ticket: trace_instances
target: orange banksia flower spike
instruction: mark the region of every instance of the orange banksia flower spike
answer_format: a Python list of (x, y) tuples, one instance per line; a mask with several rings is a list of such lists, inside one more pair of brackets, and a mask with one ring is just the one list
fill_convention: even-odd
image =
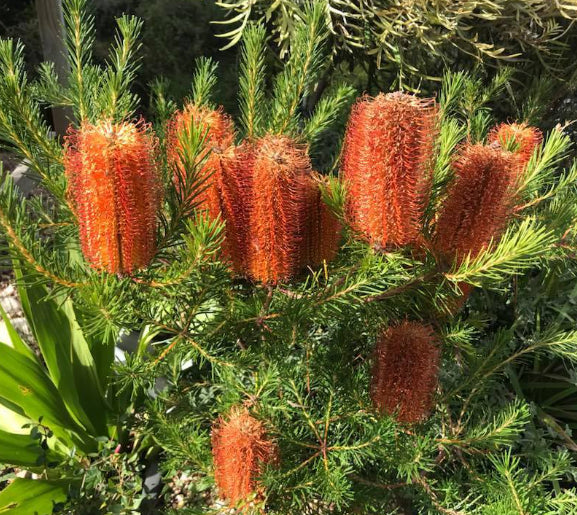
[(238, 274), (246, 274), (249, 248), (248, 242), (251, 204), (252, 171), (254, 156), (254, 151), (251, 144), (245, 143), (237, 147), (230, 147), (221, 159), (221, 173), (215, 178), (216, 188), (218, 192), (220, 205), (220, 215), (225, 224), (225, 237), (222, 247), (224, 256), (230, 260), (234, 270)]
[(231, 263), (236, 272), (240, 273), (244, 271), (247, 251), (246, 237), (249, 209), (248, 198), (251, 179), (250, 150), (248, 145), (234, 146), (234, 128), (231, 119), (220, 110), (214, 110), (189, 104), (184, 110), (175, 115), (170, 132), (169, 159), (177, 165), (178, 173), (185, 173), (179, 159), (179, 135), (184, 130), (189, 130), (193, 123), (198, 127), (202, 134), (206, 133), (204, 142), (205, 152), (199, 156), (199, 160), (206, 158), (203, 164), (202, 175), (205, 179), (204, 190), (197, 200), (201, 209), (205, 209), (211, 219), (220, 218), (225, 224), (224, 239), (222, 247), (223, 254)]
[(237, 407), (232, 409), (227, 417), (220, 417), (213, 426), (211, 437), (215, 482), (221, 496), (233, 506), (253, 498), (262, 497), (263, 491), (262, 486), (258, 482), (258, 477), (263, 471), (267, 464), (275, 463), (278, 459), (278, 449), (275, 443), (269, 439), (263, 423), (251, 416), (245, 407)]
[(190, 131), (192, 127), (196, 127), (204, 138), (204, 151), (198, 157), (199, 162), (206, 157), (201, 174), (205, 180), (204, 189), (197, 200), (209, 213), (215, 219), (220, 213), (220, 204), (218, 190), (218, 186), (222, 181), (223, 158), (226, 154), (228, 149), (234, 144), (234, 127), (231, 119), (221, 109), (215, 110), (203, 106), (199, 107), (193, 104), (188, 104), (183, 110), (176, 113), (169, 124), (168, 133), (168, 158), (170, 162), (176, 165), (177, 172), (184, 176), (186, 172), (181, 162), (180, 155), (182, 148), (180, 140), (185, 131)]
[(342, 234), (342, 224), (325, 203), (322, 198), (321, 188), (326, 185), (326, 178), (316, 172), (310, 176), (309, 185), (309, 196), (307, 202), (305, 227), (303, 233), (304, 241), (302, 247), (303, 266), (317, 266), (325, 262), (331, 261), (337, 254)]
[(398, 422), (411, 423), (422, 421), (428, 416), (432, 406), (434, 393), (436, 388), (440, 358), (440, 349), (438, 340), (431, 326), (417, 322), (404, 321), (388, 328), (378, 336), (375, 349), (370, 389), (371, 398), (375, 407), (380, 413), (395, 414)]
[(253, 166), (252, 180), (254, 185), (251, 196), (249, 256), (249, 275), (256, 280), (272, 284), (291, 278), (302, 268), (302, 252), (301, 248), (304, 243), (303, 232), (306, 222), (307, 205), (310, 201), (310, 182), (311, 164), (305, 148), (286, 136), (268, 135), (256, 142)]
[(117, 274), (129, 274), (148, 265), (155, 253), (156, 246), (157, 217), (161, 199), (161, 189), (156, 167), (156, 153), (157, 141), (144, 123), (114, 123), (105, 121), (94, 124), (83, 123), (79, 129), (71, 131), (67, 138), (65, 150), (65, 165), (69, 194), (78, 220), (81, 245), (84, 256), (91, 266), (97, 270)]
[(397, 92), (360, 99), (353, 108), (347, 129), (344, 145), (342, 171), (347, 190), (346, 212), (351, 226), (366, 237), (372, 244), (382, 247), (390, 246), (395, 247), (417, 243), (420, 238), (423, 214), (429, 197), (432, 178), (432, 160), (438, 128), (438, 109), (433, 99), (420, 99), (412, 95)]
[(470, 144), (464, 146), (453, 165), (455, 176), (450, 186), (436, 223), (434, 238), (434, 248), (448, 262), (463, 260), (469, 253), (474, 257), (488, 245), (491, 240), (499, 237), (514, 206), (514, 196), (516, 181), (516, 162), (513, 154), (493, 145)]
[(489, 143), (498, 144), (504, 149), (512, 151), (515, 157), (517, 174), (519, 178), (523, 175), (530, 160), (536, 148), (542, 141), (543, 137), (540, 130), (525, 123), (502, 123), (491, 130), (489, 137)]

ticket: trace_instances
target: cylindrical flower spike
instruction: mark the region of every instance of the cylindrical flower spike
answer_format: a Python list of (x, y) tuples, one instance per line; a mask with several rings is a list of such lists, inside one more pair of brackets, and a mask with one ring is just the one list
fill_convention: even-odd
[(399, 422), (412, 423), (424, 420), (430, 412), (437, 383), (440, 355), (439, 342), (432, 328), (428, 325), (416, 322), (405, 321), (388, 328), (378, 337), (374, 354), (370, 392), (374, 406), (380, 413), (395, 414)]
[(220, 157), (220, 173), (216, 175), (215, 182), (220, 204), (220, 215), (225, 224), (225, 238), (222, 245), (223, 254), (231, 263), (234, 271), (238, 274), (245, 274), (248, 266), (247, 259), (249, 251), (249, 234), (250, 212), (252, 204), (252, 171), (254, 156), (254, 151), (251, 144), (246, 142), (237, 147), (231, 147)]
[(492, 239), (498, 238), (505, 226), (514, 204), (514, 187), (516, 183), (516, 162), (513, 154), (498, 147), (475, 144), (464, 146), (454, 164), (455, 178), (449, 187), (447, 196), (436, 223), (434, 239), (434, 247), (441, 257), (450, 262), (463, 260), (469, 253), (473, 258), (488, 245)]
[(106, 121), (95, 124), (83, 123), (78, 130), (71, 131), (67, 138), (65, 153), (65, 165), (68, 182), (68, 192), (77, 215), (82, 250), (86, 259), (94, 269), (116, 274), (129, 274), (136, 270), (147, 266), (153, 257), (156, 249), (157, 217), (161, 199), (161, 189), (156, 167), (156, 139), (150, 132), (148, 126), (142, 123), (114, 123)]
[(185, 173), (179, 158), (181, 133), (185, 130), (189, 131), (193, 124), (205, 137), (204, 141), (205, 149), (198, 157), (199, 162), (204, 159), (202, 176), (205, 180), (204, 189), (197, 200), (201, 209), (205, 209), (211, 219), (220, 218), (225, 224), (224, 239), (222, 247), (223, 255), (230, 261), (236, 273), (242, 273), (246, 270), (247, 238), (249, 207), (249, 192), (251, 180), (251, 160), (252, 152), (248, 143), (238, 147), (234, 147), (234, 128), (231, 119), (220, 110), (215, 110), (190, 104), (174, 117), (171, 130), (169, 153), (169, 157), (177, 166), (178, 173)]
[(530, 160), (536, 148), (542, 141), (543, 136), (540, 130), (525, 123), (502, 123), (492, 129), (489, 135), (489, 143), (495, 143), (500, 145), (503, 149), (512, 151), (515, 157), (517, 175), (519, 178), (523, 175)]
[(303, 266), (317, 266), (325, 262), (331, 261), (336, 255), (338, 251), (342, 233), (342, 226), (340, 222), (325, 203), (322, 198), (321, 189), (327, 178), (317, 173), (313, 173), (310, 178), (309, 183), (309, 197), (307, 202), (306, 219), (306, 223), (304, 231), (303, 256)]
[(251, 198), (249, 261), (249, 274), (253, 279), (267, 283), (274, 283), (291, 278), (299, 271), (302, 265), (302, 255), (301, 246), (304, 242), (303, 231), (306, 223), (307, 203), (310, 198), (310, 182), (311, 164), (305, 148), (286, 136), (268, 135), (256, 142), (252, 174), (253, 186)]
[(205, 179), (204, 190), (196, 200), (202, 207), (207, 210), (211, 217), (215, 218), (220, 215), (220, 198), (217, 186), (222, 183), (222, 158), (234, 143), (234, 127), (231, 119), (220, 109), (214, 110), (204, 106), (200, 107), (189, 103), (183, 110), (176, 113), (172, 119), (168, 129), (169, 136), (168, 157), (170, 162), (176, 165), (176, 170), (184, 178), (186, 174), (181, 158), (182, 148), (181, 139), (193, 126), (204, 138), (204, 150), (197, 157), (198, 164), (204, 160), (201, 176)]
[(234, 506), (253, 497), (258, 498), (262, 493), (262, 489), (257, 480), (266, 465), (276, 462), (278, 458), (278, 449), (275, 443), (268, 438), (264, 424), (251, 416), (245, 407), (237, 407), (232, 409), (226, 418), (220, 417), (213, 426), (211, 437), (215, 479), (220, 495)]
[(366, 237), (371, 243), (380, 247), (396, 247), (419, 242), (424, 211), (429, 197), (432, 179), (432, 159), (438, 127), (438, 109), (433, 99), (420, 99), (412, 95), (397, 92), (388, 94), (380, 94), (374, 98), (366, 97), (358, 101), (354, 107), (349, 121), (344, 146), (342, 169), (347, 191), (347, 215), (352, 227)]

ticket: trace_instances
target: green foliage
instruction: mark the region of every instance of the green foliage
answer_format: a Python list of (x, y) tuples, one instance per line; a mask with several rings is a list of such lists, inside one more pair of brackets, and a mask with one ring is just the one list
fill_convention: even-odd
[[(577, 15), (574, 5), (570, 1), (558, 2), (553, 6), (541, 0), (522, 5), (508, 0), (475, 2), (459, 1), (428, 2), (424, 0), (405, 2), (401, 0), (389, 0), (382, 2), (363, 1), (317, 0), (323, 23), (330, 32), (330, 43), (335, 53), (344, 60), (366, 59), (385, 71), (398, 87), (420, 87), (422, 81), (442, 74), (444, 66), (483, 63), (489, 66), (498, 66), (501, 62), (521, 66), (531, 59), (537, 67), (569, 77), (572, 68), (570, 47), (576, 41), (571, 25)], [(225, 48), (237, 44), (250, 25), (250, 20), (268, 21), (282, 57), (289, 52), (298, 31), (298, 20), (302, 12), (302, 2), (294, 1), (274, 2), (270, 0), (223, 0), (215, 3), (224, 9), (224, 19), (217, 21), (231, 29), (219, 35), (229, 40)]]
[(510, 227), (497, 244), (492, 243), (486, 249), (473, 259), (468, 257), (445, 276), (454, 283), (463, 282), (479, 286), (482, 278), (490, 278), (496, 282), (510, 276), (521, 273), (537, 264), (540, 257), (552, 249), (555, 242), (554, 235), (543, 227), (539, 227), (533, 219), (528, 217), (518, 226)]
[[(59, 90), (62, 99), (59, 103), (64, 106), (69, 100), (77, 120), (87, 120), (92, 121), (99, 118), (109, 118), (116, 121), (129, 117), (133, 114), (139, 99), (127, 89), (134, 80), (134, 74), (138, 67), (138, 62), (135, 58), (135, 53), (138, 49), (136, 42), (143, 23), (133, 17), (123, 16), (117, 20), (118, 32), (110, 52), (107, 65), (102, 67), (92, 63), (92, 48), (94, 41), (94, 16), (87, 13), (86, 0), (69, 0), (65, 5), (65, 16), (69, 65), (71, 73), (68, 78), (69, 90)], [(58, 92), (54, 91), (53, 96), (58, 98)]]
[[(269, 133), (287, 134), (300, 139), (309, 144), (312, 157), (320, 157), (323, 140), (339, 122), (352, 102), (355, 91), (350, 86), (340, 85), (327, 92), (318, 91), (319, 85), (331, 65), (326, 52), (325, 44), (328, 33), (322, 22), (323, 12), (319, 4), (314, 4), (304, 11), (296, 26), (291, 53), (283, 68), (273, 79), (272, 97), (268, 99), (265, 92), (266, 82), (265, 52), (266, 48), (264, 26), (255, 26), (248, 28), (242, 42), (242, 51), (239, 75), (240, 126), (244, 137), (253, 138)], [(334, 161), (334, 156), (321, 156), (320, 162), (324, 164)], [(311, 102), (313, 107), (307, 113), (307, 106)]]
[(17, 478), (5, 489), (0, 494), (0, 510), (15, 515), (26, 515), (33, 513), (40, 515), (48, 515), (52, 513), (55, 504), (63, 504), (67, 497), (69, 485), (66, 481), (50, 480), (34, 480)]
[(240, 123), (247, 137), (251, 138), (260, 135), (256, 131), (265, 124), (267, 109), (265, 97), (265, 80), (266, 76), (265, 59), (265, 29), (261, 26), (254, 26), (247, 29), (243, 39), (239, 86), (239, 102), (241, 114)]
[(217, 67), (217, 63), (213, 62), (210, 58), (199, 58), (196, 63), (196, 70), (193, 77), (192, 92), (192, 99), (194, 103), (200, 106), (205, 105), (210, 105), (210, 94), (217, 82), (217, 78), (215, 74)]

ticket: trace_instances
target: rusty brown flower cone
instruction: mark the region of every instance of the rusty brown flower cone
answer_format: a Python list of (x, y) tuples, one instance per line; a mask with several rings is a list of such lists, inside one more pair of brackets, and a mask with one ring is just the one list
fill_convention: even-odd
[(212, 220), (219, 218), (225, 223), (224, 238), (222, 249), (223, 255), (231, 264), (236, 273), (241, 274), (246, 271), (247, 237), (252, 166), (251, 161), (252, 152), (248, 143), (238, 147), (234, 145), (235, 132), (232, 121), (220, 108), (215, 110), (190, 104), (174, 116), (169, 129), (169, 160), (176, 164), (177, 173), (186, 174), (180, 160), (181, 145), (180, 141), (181, 133), (194, 125), (205, 135), (205, 151), (198, 156), (199, 163), (203, 161), (202, 175), (205, 180), (204, 189), (195, 200)]
[(348, 125), (343, 150), (342, 173), (347, 190), (346, 213), (351, 226), (373, 244), (381, 248), (418, 244), (423, 222), (423, 215), (429, 198), (432, 181), (432, 160), (435, 140), (438, 132), (438, 109), (434, 99), (421, 99), (409, 94), (398, 92), (361, 98), (353, 108)]
[(493, 145), (487, 146), (480, 144), (468, 144), (462, 148), (454, 164), (455, 177), (448, 189), (447, 195), (437, 219), (433, 241), (435, 251), (448, 263), (459, 262), (470, 254), (474, 259), (491, 241), (499, 238), (514, 207), (516, 182), (517, 178), (516, 162), (513, 154)]
[(310, 201), (310, 184), (311, 164), (305, 147), (286, 136), (268, 135), (255, 142), (254, 160), (252, 164), (252, 185), (249, 230), (248, 273), (252, 279), (266, 283), (272, 284), (293, 278), (302, 268), (302, 252), (301, 248), (304, 243), (303, 230), (306, 224), (307, 205)]
[(113, 123), (109, 121), (102, 121), (94, 124), (84, 122), (79, 129), (70, 131), (66, 139), (65, 152), (65, 171), (68, 182), (68, 193), (78, 221), (82, 253), (92, 268), (114, 274), (129, 274), (148, 265), (155, 254), (158, 216), (162, 195), (156, 160), (157, 140), (145, 123)]
[(252, 202), (252, 172), (254, 153), (251, 144), (245, 143), (240, 146), (230, 147), (222, 154), (218, 156), (218, 173), (214, 176), (212, 190), (217, 203), (214, 211), (218, 210), (220, 218), (225, 224), (225, 236), (222, 246), (223, 256), (229, 260), (236, 274), (242, 275), (246, 273), (248, 267), (247, 258), (249, 250), (249, 234), (250, 214)]
[(431, 326), (417, 322), (406, 321), (390, 326), (378, 336), (374, 353), (370, 393), (375, 408), (381, 413), (395, 416), (400, 423), (414, 423), (424, 420), (429, 416), (437, 383), (440, 355), (439, 342)]
[(218, 199), (215, 189), (214, 182), (211, 177), (220, 173), (220, 158), (234, 143), (235, 135), (233, 123), (230, 117), (225, 114), (221, 108), (215, 110), (204, 106), (197, 106), (193, 104), (187, 104), (182, 111), (177, 111), (169, 122), (167, 133), (168, 145), (167, 152), (169, 162), (174, 165), (177, 173), (184, 177), (187, 173), (181, 160), (182, 146), (182, 139), (194, 126), (204, 137), (204, 149), (197, 158), (198, 163), (203, 162), (202, 175), (207, 182), (205, 189), (196, 200), (207, 209), (213, 217), (219, 216)]
[(517, 178), (521, 178), (524, 174), (528, 164), (536, 148), (542, 142), (543, 136), (540, 130), (525, 123), (503, 123), (490, 130), (488, 141), (491, 143), (500, 145), (503, 149), (512, 151), (515, 157)]
[(245, 407), (234, 407), (226, 417), (220, 417), (213, 426), (211, 438), (215, 481), (220, 495), (232, 505), (241, 505), (252, 498), (261, 498), (264, 490), (257, 480), (267, 464), (275, 463), (278, 459), (278, 449), (275, 443), (268, 437), (263, 423), (251, 416)]
[(194, 199), (201, 207), (207, 211), (212, 220), (221, 215), (218, 186), (222, 181), (223, 169), (226, 165), (226, 156), (230, 156), (230, 150), (234, 143), (234, 129), (232, 121), (221, 109), (214, 110), (204, 106), (199, 107), (193, 104), (187, 104), (182, 111), (177, 111), (170, 121), (168, 129), (168, 145), (167, 152), (169, 162), (175, 167), (175, 174), (180, 174), (182, 181), (174, 180), (178, 187), (186, 178), (187, 171), (181, 157), (183, 151), (182, 140), (193, 127), (199, 131), (204, 138), (204, 149), (197, 157), (197, 164), (202, 163), (201, 177), (205, 181), (202, 192)]
[(303, 266), (318, 266), (326, 262), (330, 262), (336, 255), (338, 251), (343, 229), (341, 223), (322, 199), (321, 187), (326, 185), (326, 178), (316, 172), (310, 176), (309, 185), (309, 196), (307, 202), (306, 216), (302, 249)]

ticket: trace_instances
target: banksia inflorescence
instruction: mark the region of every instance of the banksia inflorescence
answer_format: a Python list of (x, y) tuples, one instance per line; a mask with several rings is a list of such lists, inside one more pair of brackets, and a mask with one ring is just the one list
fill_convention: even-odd
[(376, 98), (364, 97), (354, 106), (348, 125), (344, 146), (342, 169), (347, 192), (346, 212), (352, 227), (366, 237), (371, 243), (380, 247), (395, 247), (417, 243), (420, 238), (423, 216), (430, 192), (432, 177), (432, 160), (438, 127), (437, 107), (433, 99), (420, 99), (412, 95), (398, 92), (387, 94), (379, 94)]
[(184, 176), (186, 172), (180, 158), (182, 150), (181, 141), (185, 131), (190, 131), (193, 126), (204, 136), (204, 150), (198, 157), (198, 163), (202, 162), (201, 176), (204, 180), (203, 191), (195, 200), (212, 220), (219, 218), (226, 223), (222, 248), (225, 258), (229, 259), (235, 270), (239, 273), (243, 271), (246, 252), (246, 234), (248, 223), (248, 191), (250, 187), (250, 153), (245, 145), (237, 148), (234, 144), (235, 133), (232, 121), (221, 109), (213, 110), (207, 107), (198, 107), (193, 104), (189, 104), (174, 116), (170, 129), (169, 146), (169, 158), (176, 166), (176, 171)]
[(265, 466), (278, 460), (278, 449), (275, 443), (268, 437), (263, 423), (251, 416), (245, 407), (237, 407), (232, 409), (227, 417), (220, 417), (214, 425), (211, 435), (215, 482), (221, 496), (231, 504), (236, 505), (262, 495), (262, 488), (258, 481), (258, 477), (263, 471)]
[(375, 407), (380, 413), (395, 414), (399, 422), (410, 423), (422, 421), (427, 417), (432, 406), (433, 398), (437, 383), (440, 355), (439, 343), (432, 328), (428, 325), (416, 322), (405, 321), (388, 328), (378, 336), (374, 354), (370, 390), (371, 398)]
[(302, 254), (303, 266), (316, 266), (332, 260), (337, 254), (342, 234), (342, 226), (339, 220), (325, 203), (322, 198), (322, 187), (328, 188), (326, 177), (314, 172), (310, 177), (309, 184), (309, 196), (307, 201), (306, 224), (304, 231), (304, 241), (302, 247)]
[(542, 141), (542, 134), (540, 130), (525, 123), (503, 123), (493, 128), (489, 135), (489, 143), (498, 144), (504, 149), (512, 151), (515, 157), (517, 174), (520, 178), (524, 173), (529, 162), (536, 148)]
[(156, 139), (151, 133), (148, 126), (142, 123), (115, 123), (104, 121), (95, 124), (83, 123), (79, 129), (70, 131), (65, 147), (65, 166), (68, 183), (68, 192), (78, 221), (81, 245), (85, 258), (94, 269), (116, 274), (129, 274), (148, 265), (154, 255), (156, 248), (157, 217), (161, 199), (161, 189), (156, 167)]
[(486, 247), (492, 240), (499, 237), (514, 206), (515, 187), (517, 183), (517, 165), (514, 154), (495, 145), (469, 144), (464, 146), (454, 164), (455, 177), (451, 185), (436, 223), (434, 238), (434, 246), (439, 255), (448, 262), (461, 261), (469, 254), (474, 257)]
[(169, 136), (168, 155), (169, 161), (175, 166), (176, 172), (184, 178), (187, 172), (181, 158), (182, 149), (182, 138), (186, 139), (186, 133), (196, 129), (204, 138), (204, 148), (197, 158), (198, 164), (204, 160), (201, 175), (206, 182), (204, 190), (197, 200), (214, 218), (220, 214), (220, 202), (218, 192), (218, 187), (221, 182), (223, 162), (228, 153), (227, 152), (234, 143), (234, 129), (232, 121), (222, 110), (214, 110), (207, 107), (188, 104), (182, 111), (178, 111), (172, 118), (168, 132)]
[(291, 278), (302, 268), (302, 252), (301, 247), (304, 243), (303, 232), (306, 228), (307, 216), (307, 206), (310, 202), (310, 185), (311, 163), (305, 148), (286, 136), (267, 135), (255, 143), (252, 177), (253, 185), (251, 197), (249, 232), (248, 272), (253, 279), (272, 284)]

